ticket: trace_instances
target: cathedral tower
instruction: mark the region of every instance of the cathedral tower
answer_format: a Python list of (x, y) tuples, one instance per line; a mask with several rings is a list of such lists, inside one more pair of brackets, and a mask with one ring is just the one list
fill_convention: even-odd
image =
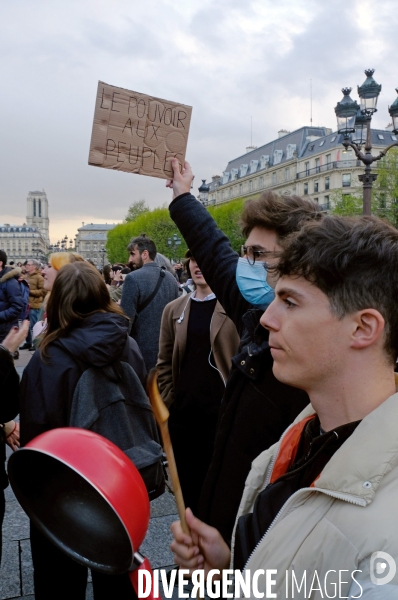
[(27, 202), (27, 225), (37, 228), (41, 233), (48, 246), (50, 244), (49, 233), (48, 203), (48, 199), (44, 190), (42, 192), (38, 191), (33, 191), (28, 193)]

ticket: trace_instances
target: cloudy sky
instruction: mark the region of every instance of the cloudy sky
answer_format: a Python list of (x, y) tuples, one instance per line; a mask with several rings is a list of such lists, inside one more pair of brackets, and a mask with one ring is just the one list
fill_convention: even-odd
[(364, 83), (364, 68), (376, 68), (375, 78), (383, 87), (373, 126), (384, 128), (390, 119), (386, 108), (395, 100), (398, 81), (396, 65), (396, 3), (391, 0), (247, 0), (186, 0), (182, 2), (167, 0), (15, 0), (2, 3), (0, 28), (1, 74), (0, 110), (1, 120), (0, 203), (0, 222), (23, 223), (26, 213), (27, 191), (45, 189), (50, 204), (50, 234), (53, 242), (65, 235), (74, 236), (81, 222), (117, 222), (123, 219), (130, 203), (144, 197), (150, 206), (159, 206), (169, 200), (170, 191), (165, 189), (163, 180), (92, 167), (87, 163), (98, 80), (193, 106), (187, 157), (193, 166), (198, 187), (201, 179), (221, 174), (229, 160), (243, 154), (250, 141), (251, 116), (253, 123), (253, 144), (259, 146), (275, 138), (279, 129), (293, 130), (310, 123), (310, 79), (313, 87), (313, 124), (335, 127), (334, 105), (342, 98), (341, 87)]

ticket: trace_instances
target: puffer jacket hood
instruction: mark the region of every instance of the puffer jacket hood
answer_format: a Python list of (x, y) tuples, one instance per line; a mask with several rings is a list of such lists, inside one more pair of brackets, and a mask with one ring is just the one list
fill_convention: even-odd
[(83, 363), (102, 367), (111, 363), (118, 359), (122, 353), (126, 343), (126, 336), (128, 332), (128, 319), (122, 315), (100, 312), (102, 313), (96, 313), (88, 317), (83, 321), (82, 325), (70, 331), (68, 335), (56, 341), (54, 345), (60, 345), (77, 360)]
[(22, 269), (18, 267), (13, 268), (11, 267), (5, 267), (0, 273), (1, 274), (0, 283), (4, 283), (6, 281), (13, 278), (17, 278), (21, 277)]

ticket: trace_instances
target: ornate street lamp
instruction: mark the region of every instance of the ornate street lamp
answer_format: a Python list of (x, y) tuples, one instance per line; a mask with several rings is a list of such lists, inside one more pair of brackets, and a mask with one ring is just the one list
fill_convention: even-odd
[(199, 193), (199, 199), (201, 203), (205, 206), (207, 206), (208, 202), (208, 197), (210, 189), (210, 185), (206, 184), (206, 180), (204, 178), (201, 185), (198, 189)]
[[(352, 88), (343, 88), (344, 99), (335, 106), (338, 133), (345, 135), (342, 143), (346, 150), (350, 147), (354, 150), (356, 156), (365, 166), (365, 172), (357, 178), (363, 183), (363, 214), (371, 215), (371, 201), (373, 181), (377, 179), (377, 174), (371, 172), (371, 165), (385, 156), (391, 147), (398, 146), (398, 142), (392, 144), (375, 156), (372, 155), (371, 130), (371, 122), (372, 116), (377, 110), (377, 102), (382, 87), (373, 78), (374, 69), (369, 69), (365, 71), (367, 77), (364, 83), (357, 88), (360, 99), (360, 106), (349, 97)], [(390, 114), (393, 119), (394, 128), (398, 127), (398, 98), (390, 108)], [(364, 142), (365, 154), (361, 150), (361, 146)]]
[(101, 243), (101, 248), (100, 252), (102, 253), (102, 271), (104, 268), (104, 262), (105, 258), (106, 250), (103, 243), (102, 245)]
[(356, 116), (360, 107), (357, 102), (352, 100), (349, 94), (352, 90), (352, 88), (343, 88), (342, 91), (344, 95), (342, 101), (338, 102), (335, 108), (335, 112), (337, 119), (338, 133), (341, 133), (348, 137), (349, 134), (355, 131), (355, 124)]
[[(397, 97), (394, 102), (389, 108), (389, 113), (392, 119), (393, 128), (393, 132), (394, 134), (398, 134), (398, 97)], [(396, 92), (398, 93), (398, 88), (396, 88)]]
[(355, 131), (352, 133), (351, 140), (358, 145), (362, 145), (366, 141), (367, 131), (367, 124), (368, 118), (366, 115), (362, 114), (361, 109), (359, 109), (355, 121)]
[(181, 244), (181, 239), (177, 234), (173, 234), (173, 236), (172, 237), (167, 239), (167, 244), (173, 252), (174, 262), (175, 264), (176, 260), (176, 250)]

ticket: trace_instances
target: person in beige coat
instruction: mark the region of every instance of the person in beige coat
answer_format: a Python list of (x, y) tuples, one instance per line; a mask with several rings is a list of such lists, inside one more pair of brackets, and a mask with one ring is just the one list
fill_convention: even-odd
[(186, 268), (196, 287), (195, 291), (171, 302), (165, 307), (162, 318), (157, 366), (159, 390), (170, 411), (169, 427), (184, 497), (186, 504), (196, 511), (202, 485), (211, 459), (219, 410), (232, 359), (239, 345), (239, 337), (234, 324), (226, 315), (223, 308), (206, 282), (195, 260), (188, 250)]
[(30, 328), (28, 336), (25, 343), (20, 349), (29, 349), (33, 350), (35, 349), (32, 343), (32, 332), (33, 328), (37, 322), (39, 315), (41, 306), (44, 300), (46, 293), (44, 289), (44, 279), (40, 272), (40, 262), (34, 259), (29, 259), (26, 263), (26, 272), (25, 279), (29, 286), (29, 314)]
[(398, 353), (398, 318), (396, 308), (398, 289), (398, 233), (395, 228), (375, 218), (365, 217), (356, 220), (328, 216), (321, 222), (306, 225), (284, 253), (278, 266), (279, 279), (276, 286), (276, 298), (263, 315), (260, 323), (270, 331), (269, 341), (274, 361), (274, 373), (279, 380), (306, 390), (312, 402), (285, 432), (280, 441), (255, 459), (246, 483), (235, 526), (231, 553), (216, 530), (198, 520), (187, 509), (187, 520), (193, 536), (184, 535), (178, 522), (172, 526), (175, 539), (172, 546), (178, 564), (190, 569), (227, 569), (228, 565), (250, 575), (252, 586), (249, 597), (288, 598), (356, 598), (392, 600), (398, 597), (398, 507), (398, 396), (396, 392), (394, 370)]

